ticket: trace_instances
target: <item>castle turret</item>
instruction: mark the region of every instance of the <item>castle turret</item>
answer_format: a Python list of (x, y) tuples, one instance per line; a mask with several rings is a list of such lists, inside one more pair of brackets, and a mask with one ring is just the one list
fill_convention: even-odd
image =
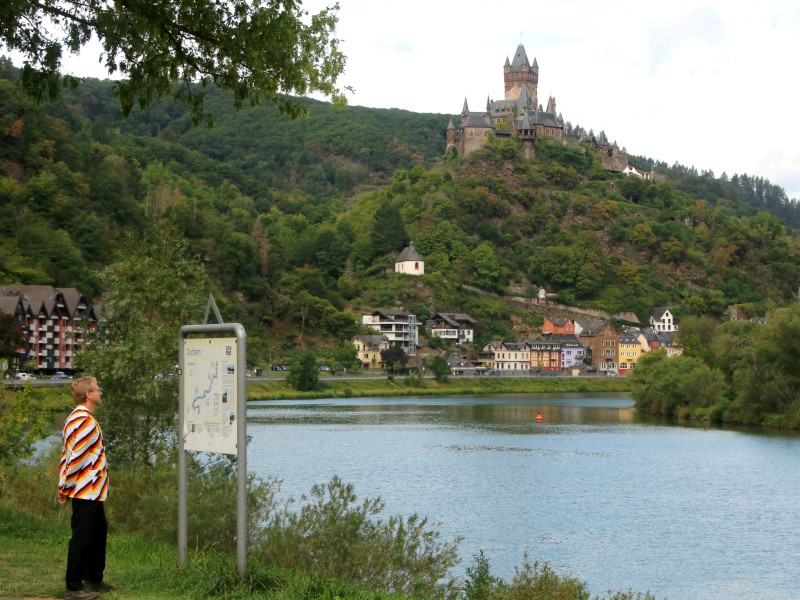
[(446, 132), (447, 137), (446, 148), (448, 150), (456, 145), (455, 138), (456, 129), (452, 119), (450, 119), (447, 128), (447, 134)]
[(509, 62), (508, 57), (504, 66), (504, 76), (505, 100), (512, 100), (518, 98), (522, 87), (527, 88), (528, 96), (532, 99), (534, 107), (537, 105), (538, 93), (538, 65), (535, 58), (533, 66), (530, 64), (524, 47), (521, 43), (516, 51), (513, 61)]

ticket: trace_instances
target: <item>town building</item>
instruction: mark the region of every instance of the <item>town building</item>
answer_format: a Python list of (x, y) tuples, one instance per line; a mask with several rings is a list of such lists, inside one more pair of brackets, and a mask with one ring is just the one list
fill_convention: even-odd
[(463, 313), (437, 313), (431, 319), (426, 322), (426, 326), (431, 332), (432, 336), (441, 338), (457, 344), (471, 344), (474, 340), (474, 331), (476, 322), (470, 315)]
[(381, 352), (390, 349), (390, 343), (386, 335), (357, 335), (350, 339), (356, 349), (357, 357), (363, 370), (378, 369), (384, 368)]
[(399, 347), (409, 356), (416, 356), (419, 339), (419, 324), (415, 315), (399, 310), (379, 309), (362, 316), (362, 323), (387, 337), (390, 346)]
[(562, 363), (561, 346), (559, 342), (551, 340), (543, 340), (529, 339), (525, 341), (530, 349), (530, 369), (537, 371), (560, 371), (562, 367)]
[(654, 171), (641, 171), (630, 165), (626, 165), (626, 167), (622, 170), (622, 174), (628, 176), (634, 176), (638, 177), (642, 179), (649, 180), (654, 179)]
[(451, 372), (454, 375), (476, 375), (483, 374), (486, 368), (482, 365), (474, 363), (465, 356), (457, 353), (451, 353), (447, 359), (447, 362)]
[(585, 367), (587, 362), (587, 354), (586, 350), (576, 335), (572, 334), (559, 334), (552, 334), (549, 338), (550, 342), (559, 345), (561, 353), (561, 369), (567, 369)]
[(530, 348), (526, 342), (514, 342), (490, 341), (485, 344), (479, 354), (479, 359), (486, 369), (495, 369), (503, 371), (528, 371), (530, 368)]
[(569, 318), (545, 317), (542, 327), (542, 335), (547, 336), (555, 334), (560, 334), (573, 335), (576, 333), (574, 320)]
[(677, 338), (677, 332), (668, 332), (659, 334), (661, 341), (661, 348), (665, 349), (668, 357), (672, 357), (682, 355), (683, 349)]
[(22, 329), (25, 341), (23, 347), (19, 348), (10, 366), (16, 370), (23, 368), (27, 363), (32, 363), (35, 370), (42, 372), (72, 371), (75, 352), (85, 343), (87, 334), (98, 332), (98, 320), (94, 306), (85, 295), (74, 288), (57, 288), (47, 285), (2, 285), (0, 289), (0, 310), (13, 316)]
[(618, 371), (620, 375), (627, 374), (628, 371), (636, 367), (640, 356), (643, 351), (639, 337), (637, 332), (623, 332), (619, 334), (619, 350), (618, 348), (619, 364)]
[(656, 307), (651, 310), (649, 322), (651, 328), (657, 332), (663, 332), (670, 333), (678, 331), (678, 326), (674, 316), (669, 307)]
[(575, 324), (581, 344), (587, 348), (591, 355), (592, 365), (600, 371), (617, 371), (619, 362), (618, 358), (619, 346), (619, 332), (608, 322), (601, 320), (586, 320), (576, 319)]

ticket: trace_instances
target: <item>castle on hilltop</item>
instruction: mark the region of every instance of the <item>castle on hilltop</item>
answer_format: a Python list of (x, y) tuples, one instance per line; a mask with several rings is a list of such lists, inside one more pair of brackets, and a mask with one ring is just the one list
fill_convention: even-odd
[(465, 97), (460, 124), (457, 128), (451, 118), (447, 130), (447, 150), (454, 148), (459, 155), (466, 156), (471, 152), (482, 147), (490, 134), (499, 137), (509, 137), (518, 136), (526, 143), (525, 147), (530, 150), (535, 139), (540, 136), (560, 141), (564, 139), (564, 120), (557, 111), (555, 98), (550, 96), (545, 110), (539, 102), (538, 93), (539, 66), (535, 58), (532, 65), (529, 61), (524, 47), (521, 43), (517, 48), (513, 61), (509, 61), (508, 56), (503, 67), (505, 95), (504, 100), (495, 101), (487, 98), (486, 110), (479, 112), (470, 111)]
[[(550, 96), (544, 109), (539, 102), (538, 93), (539, 67), (536, 58), (530, 63), (524, 47), (521, 43), (517, 48), (512, 62), (507, 57), (503, 68), (505, 95), (504, 100), (495, 101), (487, 98), (485, 110), (478, 112), (470, 111), (465, 97), (460, 123), (458, 127), (450, 120), (447, 129), (447, 152), (452, 150), (463, 157), (482, 147), (490, 135), (501, 138), (520, 137), (527, 155), (533, 156), (533, 142), (541, 136), (556, 141), (565, 141), (564, 119), (557, 110), (555, 97)], [(620, 151), (616, 143), (610, 143), (603, 131), (599, 135), (581, 130), (578, 141), (586, 144), (599, 152), (604, 168), (610, 171), (623, 172), (627, 164), (627, 156)]]

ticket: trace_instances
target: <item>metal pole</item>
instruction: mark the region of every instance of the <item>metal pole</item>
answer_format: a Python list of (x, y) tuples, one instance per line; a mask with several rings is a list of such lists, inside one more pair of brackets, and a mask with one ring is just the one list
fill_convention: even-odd
[(178, 340), (179, 368), (179, 401), (178, 446), (178, 522), (178, 566), (183, 567), (186, 561), (187, 549), (187, 493), (188, 487), (187, 456), (184, 444), (185, 413), (183, 376), (184, 362), (183, 352), (184, 342), (184, 332), (182, 328)]
[(246, 335), (243, 327), (239, 326), (237, 332), (237, 388), (239, 392), (237, 398), (237, 537), (237, 564), (240, 577), (244, 577), (246, 572), (247, 556), (247, 422), (246, 414), (247, 404), (246, 356)]

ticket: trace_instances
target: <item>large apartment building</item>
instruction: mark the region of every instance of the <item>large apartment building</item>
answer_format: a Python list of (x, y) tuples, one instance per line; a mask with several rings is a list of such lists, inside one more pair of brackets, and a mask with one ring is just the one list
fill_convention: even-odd
[(87, 333), (98, 331), (98, 319), (93, 305), (86, 296), (74, 288), (56, 288), (45, 285), (1, 285), (0, 290), (0, 312), (13, 316), (22, 329), (24, 340), (23, 346), (19, 348), (9, 368), (17, 371), (32, 362), (35, 371), (50, 372), (74, 369), (73, 361), (76, 350), (84, 343)]
[(362, 316), (362, 324), (367, 326), (385, 336), (391, 346), (401, 347), (408, 356), (416, 356), (416, 352), (419, 341), (419, 323), (415, 315), (403, 311), (395, 310), (380, 309)]

